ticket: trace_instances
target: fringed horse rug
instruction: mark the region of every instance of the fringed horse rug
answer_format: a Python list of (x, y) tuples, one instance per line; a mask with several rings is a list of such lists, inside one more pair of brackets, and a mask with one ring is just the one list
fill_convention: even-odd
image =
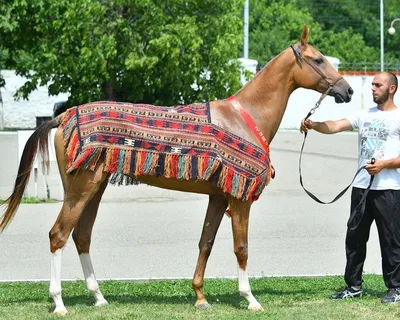
[(234, 197), (242, 200), (255, 199), (269, 182), (271, 170), (269, 155), (262, 149), (211, 123), (209, 104), (194, 104), (183, 106), (169, 107), (104, 101), (86, 104), (69, 109), (61, 121), (61, 125), (68, 159), (67, 172), (71, 172), (79, 168), (94, 170), (99, 160), (104, 157), (104, 170), (112, 174), (110, 182), (118, 184), (133, 184), (138, 182), (134, 178), (143, 175), (152, 175), (178, 179), (209, 181)]

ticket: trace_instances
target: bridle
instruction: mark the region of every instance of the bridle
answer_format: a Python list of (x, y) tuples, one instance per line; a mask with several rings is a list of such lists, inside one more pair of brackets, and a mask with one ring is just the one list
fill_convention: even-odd
[[(298, 48), (297, 48), (292, 44), (290, 45), (299, 63), (305, 62), (316, 72), (328, 83), (328, 88), (321, 96), (313, 108), (312, 108), (304, 119), (307, 120), (315, 111), (320, 105), (322, 101), (329, 93), (336, 84), (338, 82), (344, 78), (342, 77), (338, 78), (334, 83), (330, 78), (326, 77), (321, 71), (321, 70), (302, 56)], [(299, 159), (299, 166), (300, 184), (306, 193), (315, 201), (321, 204), (330, 204), (336, 201), (344, 195), (348, 189), (352, 184), (356, 177), (365, 167), (365, 166), (358, 169), (353, 178), (350, 184), (345, 188), (332, 200), (328, 202), (322, 201), (318, 198), (312, 193), (304, 187), (303, 182), (301, 170), (301, 163), (303, 151), (307, 135), (307, 132), (305, 131)], [(365, 201), (374, 179), (374, 175), (371, 175), (370, 182), (359, 203), (351, 212), (350, 217), (348, 221), (347, 226), (350, 230), (355, 230), (358, 226), (361, 221), (360, 214), (362, 217), (363, 211), (363, 206), (365, 206)], [(371, 158), (371, 164), (375, 163), (375, 159)]]
[(311, 115), (315, 113), (316, 110), (320, 105), (323, 100), (330, 92), (333, 88), (339, 81), (343, 79), (343, 77), (340, 77), (335, 81), (323, 74), (321, 70), (307, 59), (303, 56), (299, 49), (292, 44), (290, 46), (294, 53), (296, 57), (298, 62), (301, 63), (305, 62), (309, 66), (319, 75), (320, 75), (323, 80), (327, 82), (328, 86), (328, 89), (324, 92), (316, 103), (314, 107), (311, 109), (307, 115), (304, 120), (307, 120)]

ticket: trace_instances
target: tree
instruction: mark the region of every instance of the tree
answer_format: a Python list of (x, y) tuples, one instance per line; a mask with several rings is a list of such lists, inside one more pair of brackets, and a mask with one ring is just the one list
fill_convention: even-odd
[(301, 29), (305, 23), (311, 28), (310, 36), (314, 39), (320, 29), (318, 24), (314, 23), (311, 15), (306, 10), (299, 10), (289, 1), (284, 3), (281, 1), (257, 0), (252, 0), (250, 5), (249, 52), (250, 57), (257, 60), (263, 65), (290, 45), (288, 44), (298, 42)]
[[(374, 62), (379, 66), (380, 62), (380, 1), (372, 0), (348, 0), (344, 1), (334, 0), (295, 0), (296, 6), (307, 10), (313, 17), (315, 21), (319, 23), (324, 30), (344, 35), (344, 38), (349, 38), (349, 34), (357, 35), (355, 41), (356, 45), (352, 47), (351, 43), (345, 44), (340, 55), (343, 56), (350, 55), (346, 60), (350, 62), (361, 62), (365, 61)], [(389, 36), (387, 31), (393, 18), (400, 17), (400, 8), (398, 0), (384, 0), (384, 32), (385, 60), (386, 64), (390, 63), (397, 64), (397, 71), (400, 67), (400, 52), (398, 49), (400, 38), (397, 36)], [(366, 51), (359, 45), (362, 40), (367, 47)], [(363, 57), (356, 53), (358, 51), (362, 52)], [(350, 54), (345, 54), (345, 49)], [(338, 42), (339, 46), (343, 43)], [(338, 40), (342, 40), (341, 36)]]
[(16, 0), (12, 2), (0, 0), (0, 33), (3, 37), (3, 44), (9, 51), (8, 65), (14, 67), (18, 74), (27, 77), (28, 81), (17, 91), (17, 96), (25, 98), (40, 85), (48, 85), (50, 95), (70, 92), (69, 104), (77, 104), (101, 99), (160, 104), (168, 105), (224, 97), (240, 88), (238, 64), (234, 62), (241, 37), (241, 20), (236, 11), (244, 4), (242, 0), (102, 0)]
[[(328, 12), (332, 15), (332, 8), (335, 8), (335, 16), (338, 15), (343, 19), (339, 19), (343, 23), (344, 19), (357, 19), (353, 16), (349, 17), (350, 14), (360, 1), (356, 0), (349, 0), (345, 2), (334, 0), (289, 0), (285, 2), (273, 0), (252, 0), (250, 28), (250, 56), (263, 64), (267, 62), (290, 44), (298, 41), (299, 27), (306, 23), (310, 28), (310, 43), (314, 44), (325, 55), (338, 57), (343, 63), (350, 62), (368, 63), (379, 61), (379, 50), (367, 43), (360, 28), (356, 30), (350, 26), (343, 28), (335, 19), (329, 20), (327, 16), (323, 19), (324, 14)], [(358, 13), (363, 9), (356, 8)]]

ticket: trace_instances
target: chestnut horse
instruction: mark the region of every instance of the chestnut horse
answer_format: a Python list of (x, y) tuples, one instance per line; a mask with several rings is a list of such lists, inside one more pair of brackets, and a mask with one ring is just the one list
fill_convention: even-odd
[[(266, 65), (258, 74), (230, 99), (209, 102), (212, 124), (231, 132), (258, 147), (267, 150), (277, 131), (286, 108), (290, 94), (299, 87), (311, 89), (334, 97), (337, 103), (350, 101), (353, 91), (349, 85), (332, 66), (321, 53), (308, 43), (308, 28), (304, 26), (300, 41), (285, 50)], [(55, 136), (55, 148), (58, 165), (64, 189), (64, 202), (57, 219), (49, 234), (51, 257), (51, 276), (49, 292), (55, 303), (54, 313), (63, 314), (67, 312), (61, 296), (61, 260), (63, 249), (71, 233), (79, 255), (87, 287), (94, 297), (96, 306), (106, 305), (107, 301), (102, 294), (95, 276), (89, 253), (92, 229), (95, 221), (100, 201), (111, 174), (104, 170), (105, 157), (100, 157), (95, 167), (90, 170), (80, 169), (70, 172), (66, 170), (67, 161), (66, 148), (60, 123), (65, 116), (66, 112), (37, 129), (29, 139), (24, 149), (13, 192), (6, 202), (7, 207), (0, 224), (0, 232), (4, 230), (11, 221), (16, 212), (31, 172), (33, 160), (38, 152), (48, 160), (48, 135), (51, 129), (58, 127)], [(197, 297), (195, 304), (197, 308), (210, 308), (203, 292), (203, 284), (206, 265), (219, 227), (225, 211), (230, 208), (235, 253), (238, 265), (239, 292), (248, 302), (248, 308), (252, 310), (264, 310), (260, 304), (252, 294), (247, 274), (248, 246), (248, 231), (249, 215), (252, 199), (238, 199), (209, 181), (172, 178), (145, 174), (133, 177), (138, 181), (150, 185), (168, 189), (205, 194), (209, 195), (208, 206), (199, 245), (199, 254), (194, 274), (192, 285)], [(258, 137), (236, 107), (244, 108), (250, 120), (257, 124)]]

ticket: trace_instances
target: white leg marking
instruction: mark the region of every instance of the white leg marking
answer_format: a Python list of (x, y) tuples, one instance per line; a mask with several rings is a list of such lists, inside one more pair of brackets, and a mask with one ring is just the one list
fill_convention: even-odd
[(239, 292), (241, 296), (243, 296), (249, 303), (248, 309), (258, 311), (262, 311), (263, 309), (262, 307), (252, 294), (249, 281), (248, 278), (248, 274), (246, 270), (242, 270), (239, 266), (238, 268)]
[(65, 248), (61, 248), (52, 253), (51, 258), (51, 276), (49, 292), (51, 297), (52, 297), (55, 304), (55, 308), (54, 313), (59, 314), (66, 314), (67, 310), (64, 305), (62, 298), (61, 291), (62, 291), (61, 286), (61, 261), (63, 250)]
[(88, 253), (84, 253), (79, 256), (83, 271), (86, 282), (87, 288), (92, 294), (96, 300), (95, 305), (96, 306), (103, 306), (108, 304), (108, 303), (100, 291), (98, 283), (95, 276), (90, 256)]

